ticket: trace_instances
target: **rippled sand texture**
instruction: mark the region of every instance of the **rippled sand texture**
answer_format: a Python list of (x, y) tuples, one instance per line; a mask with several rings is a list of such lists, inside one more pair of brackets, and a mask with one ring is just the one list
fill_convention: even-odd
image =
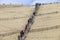
[(15, 5), (15, 6), (12, 5), (11, 7), (7, 5), (7, 8), (6, 6), (4, 7), (5, 6), (0, 6), (0, 40), (18, 40), (18, 34), (20, 31), (20, 30), (24, 29), (26, 24), (27, 24), (27, 21), (32, 14), (32, 13), (34, 9), (34, 7), (24, 6), (19, 6), (19, 7)]
[(38, 12), (36, 16), (35, 15), (34, 24), (32, 26), (30, 31), (26, 38), (26, 40), (60, 40), (60, 4), (50, 4), (46, 5), (41, 5)]

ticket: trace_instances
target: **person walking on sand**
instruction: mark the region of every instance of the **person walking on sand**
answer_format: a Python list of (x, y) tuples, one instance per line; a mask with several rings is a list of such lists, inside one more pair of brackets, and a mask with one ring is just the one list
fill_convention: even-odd
[(23, 29), (20, 33), (20, 35), (18, 35), (18, 40), (22, 40), (23, 35), (24, 37), (24, 32)]

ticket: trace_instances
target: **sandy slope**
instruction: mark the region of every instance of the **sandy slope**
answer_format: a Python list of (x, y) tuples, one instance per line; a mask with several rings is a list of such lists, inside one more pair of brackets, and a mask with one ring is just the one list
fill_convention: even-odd
[(2, 8), (1, 6), (0, 11), (0, 40), (19, 40), (17, 39), (18, 33), (19, 31), (23, 29), (24, 29), (25, 25), (26, 25), (27, 21), (32, 14), (32, 13), (34, 9), (34, 7), (20, 6), (22, 7), (12, 7), (8, 6), (10, 7), (6, 7)]
[[(26, 40), (60, 40), (60, 13), (59, 15), (60, 11), (60, 4), (50, 4), (46, 5), (41, 5), (37, 14), (35, 17), (34, 24), (33, 24), (29, 33), (26, 38)], [(14, 7), (9, 7), (1, 8), (0, 11), (0, 32), (1, 36), (0, 34), (0, 40), (18, 40), (18, 39), (17, 36), (18, 38), (18, 33), (16, 32), (20, 32), (18, 31), (24, 29), (25, 24), (26, 26), (27, 21), (32, 14), (32, 13), (34, 9), (33, 5), (32, 7), (20, 6), (22, 7), (16, 7), (12, 8)], [(13, 35), (8, 35), (8, 33), (10, 33)], [(6, 34), (6, 35), (2, 35), (2, 34)], [(12, 34), (13, 32), (14, 34)], [(7, 31), (7, 34), (6, 33)]]
[(29, 33), (27, 36), (26, 40), (60, 40), (60, 4), (50, 4), (48, 5), (44, 5), (40, 6), (39, 10), (36, 17), (35, 16), (34, 24), (33, 24)]

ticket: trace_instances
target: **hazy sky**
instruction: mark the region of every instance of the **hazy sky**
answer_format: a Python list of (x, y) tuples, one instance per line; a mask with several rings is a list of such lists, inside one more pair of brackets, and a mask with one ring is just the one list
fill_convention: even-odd
[(31, 5), (37, 3), (45, 3), (56, 2), (60, 2), (60, 0), (0, 0), (0, 4), (4, 4), (2, 3), (8, 4), (12, 3), (13, 4), (20, 4), (27, 5)]

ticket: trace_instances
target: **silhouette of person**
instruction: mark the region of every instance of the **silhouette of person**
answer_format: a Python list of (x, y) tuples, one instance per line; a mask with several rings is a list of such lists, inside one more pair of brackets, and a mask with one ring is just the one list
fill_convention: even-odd
[(28, 26), (28, 23), (25, 27), (25, 30), (23, 31), (26, 31)]
[(23, 29), (20, 33), (21, 34), (20, 37), (23, 37), (24, 33)]
[(31, 23), (32, 22), (32, 18), (31, 17), (28, 21), (28, 23)]
[(22, 40), (23, 35), (24, 37), (24, 32), (23, 29), (20, 33), (20, 35), (18, 35), (18, 40)]
[(33, 15), (35, 15), (35, 12), (33, 12)]

